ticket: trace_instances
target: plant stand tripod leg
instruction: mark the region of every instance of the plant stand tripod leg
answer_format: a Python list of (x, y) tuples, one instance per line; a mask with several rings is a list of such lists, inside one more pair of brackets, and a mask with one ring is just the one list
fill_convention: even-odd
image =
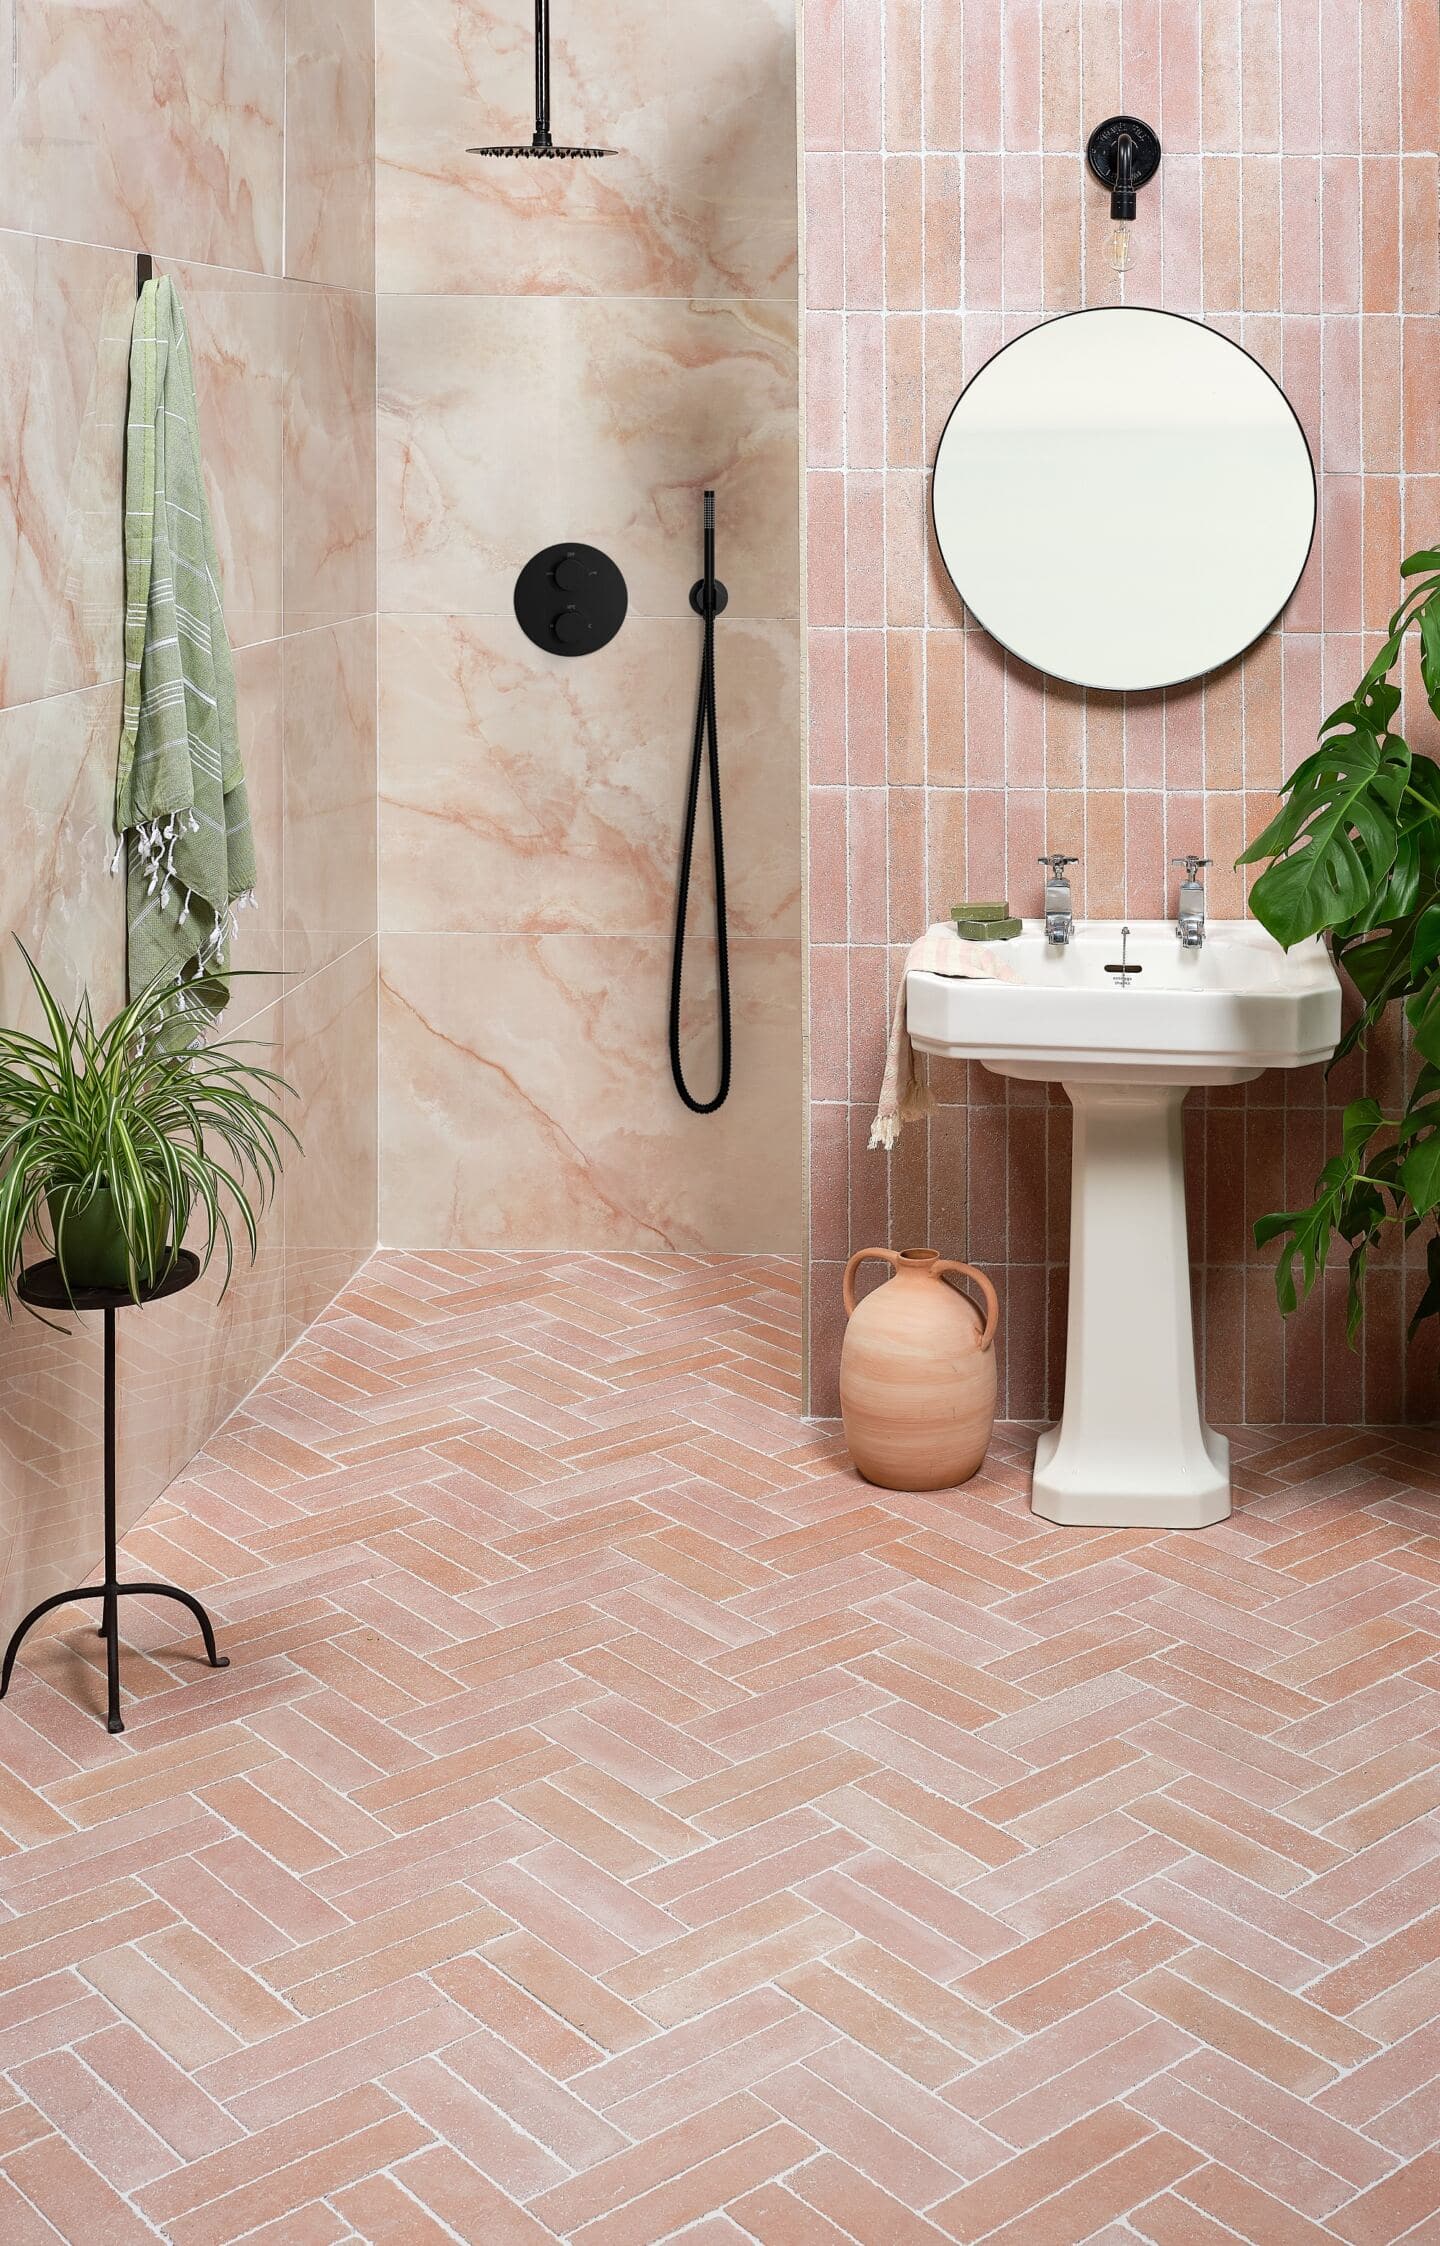
[(64, 1605), (87, 1598), (103, 1599), (103, 1588), (91, 1586), (69, 1589), (50, 1596), (31, 1610), (16, 1627), (9, 1642), (0, 1674), (0, 1699), (4, 1698), (8, 1691), (16, 1657), (23, 1641), (31, 1628), (48, 1613)]
[(118, 1620), (116, 1449), (116, 1338), (114, 1310), (104, 1311), (104, 1533), (105, 1543), (102, 1632), (106, 1638), (109, 1733), (116, 1734), (124, 1730), (120, 1707)]
[(140, 1595), (173, 1599), (185, 1606), (194, 1617), (200, 1629), (210, 1665), (214, 1668), (229, 1666), (229, 1657), (218, 1652), (212, 1624), (205, 1609), (196, 1597), (177, 1586), (161, 1583), (125, 1583), (117, 1587), (121, 1595)]

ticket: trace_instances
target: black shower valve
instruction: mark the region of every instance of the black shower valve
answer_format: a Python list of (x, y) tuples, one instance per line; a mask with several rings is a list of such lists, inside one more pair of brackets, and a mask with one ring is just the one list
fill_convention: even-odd
[(596, 651), (616, 636), (625, 619), (629, 597), (621, 570), (602, 551), (579, 542), (564, 542), (544, 549), (527, 562), (516, 580), (514, 598), (516, 618), (529, 640), (552, 655), (577, 656)]

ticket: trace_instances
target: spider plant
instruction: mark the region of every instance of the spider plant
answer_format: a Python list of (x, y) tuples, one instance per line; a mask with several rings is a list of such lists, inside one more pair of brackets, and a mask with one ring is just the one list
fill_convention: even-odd
[(43, 1036), (0, 1028), (0, 1300), (9, 1311), (27, 1242), (33, 1235), (57, 1260), (67, 1287), (114, 1286), (138, 1300), (170, 1271), (193, 1218), (202, 1270), (222, 1251), (227, 1286), (234, 1267), (237, 1222), (255, 1258), (258, 1220), (279, 1181), (282, 1139), (300, 1143), (273, 1103), (292, 1088), (278, 1075), (245, 1059), (235, 1043), (179, 1047), (173, 1038), (175, 975), (161, 974), (101, 1027), (86, 995), (67, 1015), (27, 950), (19, 944), (45, 1020)]

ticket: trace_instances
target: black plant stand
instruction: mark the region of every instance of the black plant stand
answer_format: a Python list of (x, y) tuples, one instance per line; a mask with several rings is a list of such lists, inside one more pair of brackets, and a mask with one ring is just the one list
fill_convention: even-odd
[[(75, 1600), (102, 1600), (100, 1635), (106, 1639), (108, 1686), (108, 1730), (114, 1735), (125, 1729), (120, 1712), (118, 1602), (123, 1595), (144, 1595), (174, 1599), (190, 1610), (197, 1621), (212, 1668), (228, 1666), (228, 1657), (218, 1653), (212, 1625), (204, 1608), (192, 1594), (176, 1586), (157, 1582), (118, 1582), (117, 1577), (116, 1462), (116, 1311), (135, 1306), (135, 1298), (123, 1289), (68, 1287), (53, 1258), (24, 1270), (17, 1283), (21, 1299), (35, 1308), (66, 1312), (102, 1311), (104, 1322), (104, 1583), (59, 1592), (38, 1604), (17, 1626), (8, 1644), (0, 1676), (0, 1700), (7, 1694), (16, 1655), (29, 1629), (49, 1611)], [(199, 1260), (192, 1252), (182, 1250), (165, 1279), (139, 1297), (141, 1305), (180, 1292), (199, 1277)]]

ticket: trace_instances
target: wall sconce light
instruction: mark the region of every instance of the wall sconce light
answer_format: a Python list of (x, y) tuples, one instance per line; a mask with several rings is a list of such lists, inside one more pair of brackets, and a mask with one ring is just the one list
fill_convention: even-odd
[(1110, 192), (1111, 233), (1109, 243), (1110, 262), (1115, 272), (1124, 273), (1130, 262), (1130, 228), (1136, 213), (1136, 193), (1155, 175), (1161, 161), (1161, 144), (1154, 130), (1139, 118), (1123, 114), (1110, 117), (1094, 129), (1087, 144), (1087, 162), (1091, 175)]

